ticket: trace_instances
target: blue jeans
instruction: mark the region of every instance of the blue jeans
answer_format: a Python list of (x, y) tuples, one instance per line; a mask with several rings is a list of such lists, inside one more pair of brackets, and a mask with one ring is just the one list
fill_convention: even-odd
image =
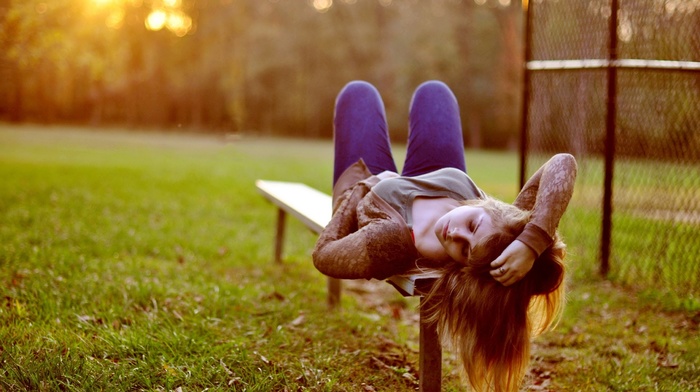
[[(447, 85), (438, 81), (429, 81), (420, 85), (413, 94), (409, 110), (409, 124), (407, 152), (401, 176), (415, 176), (431, 172), (441, 168), (452, 167), (466, 171), (461, 123), (458, 104), (454, 95)], [(334, 118), (334, 133), (335, 155), (333, 185), (345, 169), (362, 158), (372, 173), (377, 174), (385, 170), (398, 171), (392, 156), (384, 105), (380, 95), (376, 88), (367, 82), (354, 81), (347, 84), (340, 92), (336, 100)]]

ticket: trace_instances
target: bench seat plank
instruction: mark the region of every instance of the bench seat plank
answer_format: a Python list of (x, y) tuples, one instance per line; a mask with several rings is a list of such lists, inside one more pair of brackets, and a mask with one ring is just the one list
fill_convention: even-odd
[(422, 296), (428, 293), (433, 284), (437, 278), (437, 276), (426, 276), (425, 274), (410, 274), (394, 275), (386, 279), (386, 282), (390, 284), (401, 294), (405, 297), (418, 296)]
[(331, 219), (332, 215), (332, 197), (306, 185), (301, 183), (285, 182), (261, 180), (257, 180), (256, 185), (259, 191), (271, 202), (288, 213), (294, 216), (304, 223), (308, 228), (319, 235)]

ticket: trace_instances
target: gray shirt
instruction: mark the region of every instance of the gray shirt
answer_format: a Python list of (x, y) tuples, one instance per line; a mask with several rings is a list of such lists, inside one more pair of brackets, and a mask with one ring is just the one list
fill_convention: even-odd
[(485, 194), (476, 185), (466, 173), (458, 169), (452, 168), (445, 168), (415, 177), (396, 177), (383, 180), (373, 187), (371, 190), (392, 206), (405, 220), (409, 227), (412, 227), (412, 205), (416, 197), (448, 197), (458, 201), (484, 198)]

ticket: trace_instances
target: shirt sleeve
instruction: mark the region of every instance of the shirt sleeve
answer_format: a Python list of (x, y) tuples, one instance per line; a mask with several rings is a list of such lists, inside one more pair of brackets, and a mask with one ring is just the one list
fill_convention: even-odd
[(533, 211), (530, 221), (517, 239), (524, 243), (535, 251), (538, 256), (551, 245), (560, 220), (566, 210), (573, 193), (577, 172), (577, 165), (574, 157), (569, 154), (557, 154), (536, 171), (523, 188), (513, 204), (519, 208)]
[(410, 239), (410, 231), (399, 215), (393, 216), (392, 211), (376, 206), (376, 202), (386, 203), (376, 196), (368, 195), (370, 191), (368, 184), (360, 183), (344, 194), (331, 220), (319, 237), (313, 252), (313, 261), (316, 268), (325, 275), (341, 279), (384, 279), (408, 269), (416, 258), (415, 250)]

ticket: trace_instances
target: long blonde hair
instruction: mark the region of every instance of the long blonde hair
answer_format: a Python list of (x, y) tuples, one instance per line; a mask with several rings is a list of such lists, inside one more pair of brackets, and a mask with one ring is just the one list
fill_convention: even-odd
[(530, 217), (530, 213), (494, 199), (489, 198), (467, 203), (485, 209), (490, 215), (497, 232), (474, 246), (470, 258), (466, 264), (455, 262), (440, 268), (441, 274), (428, 294), (424, 306), (428, 323), (435, 323), (444, 342), (454, 349), (460, 358), (469, 383), (475, 391), (517, 392), (529, 362), (530, 339), (553, 326), (561, 313), (564, 300), (564, 271), (565, 245), (556, 234), (553, 245), (537, 258), (532, 268), (523, 279), (508, 287), (502, 285), (489, 274), (490, 264), (523, 230)]

